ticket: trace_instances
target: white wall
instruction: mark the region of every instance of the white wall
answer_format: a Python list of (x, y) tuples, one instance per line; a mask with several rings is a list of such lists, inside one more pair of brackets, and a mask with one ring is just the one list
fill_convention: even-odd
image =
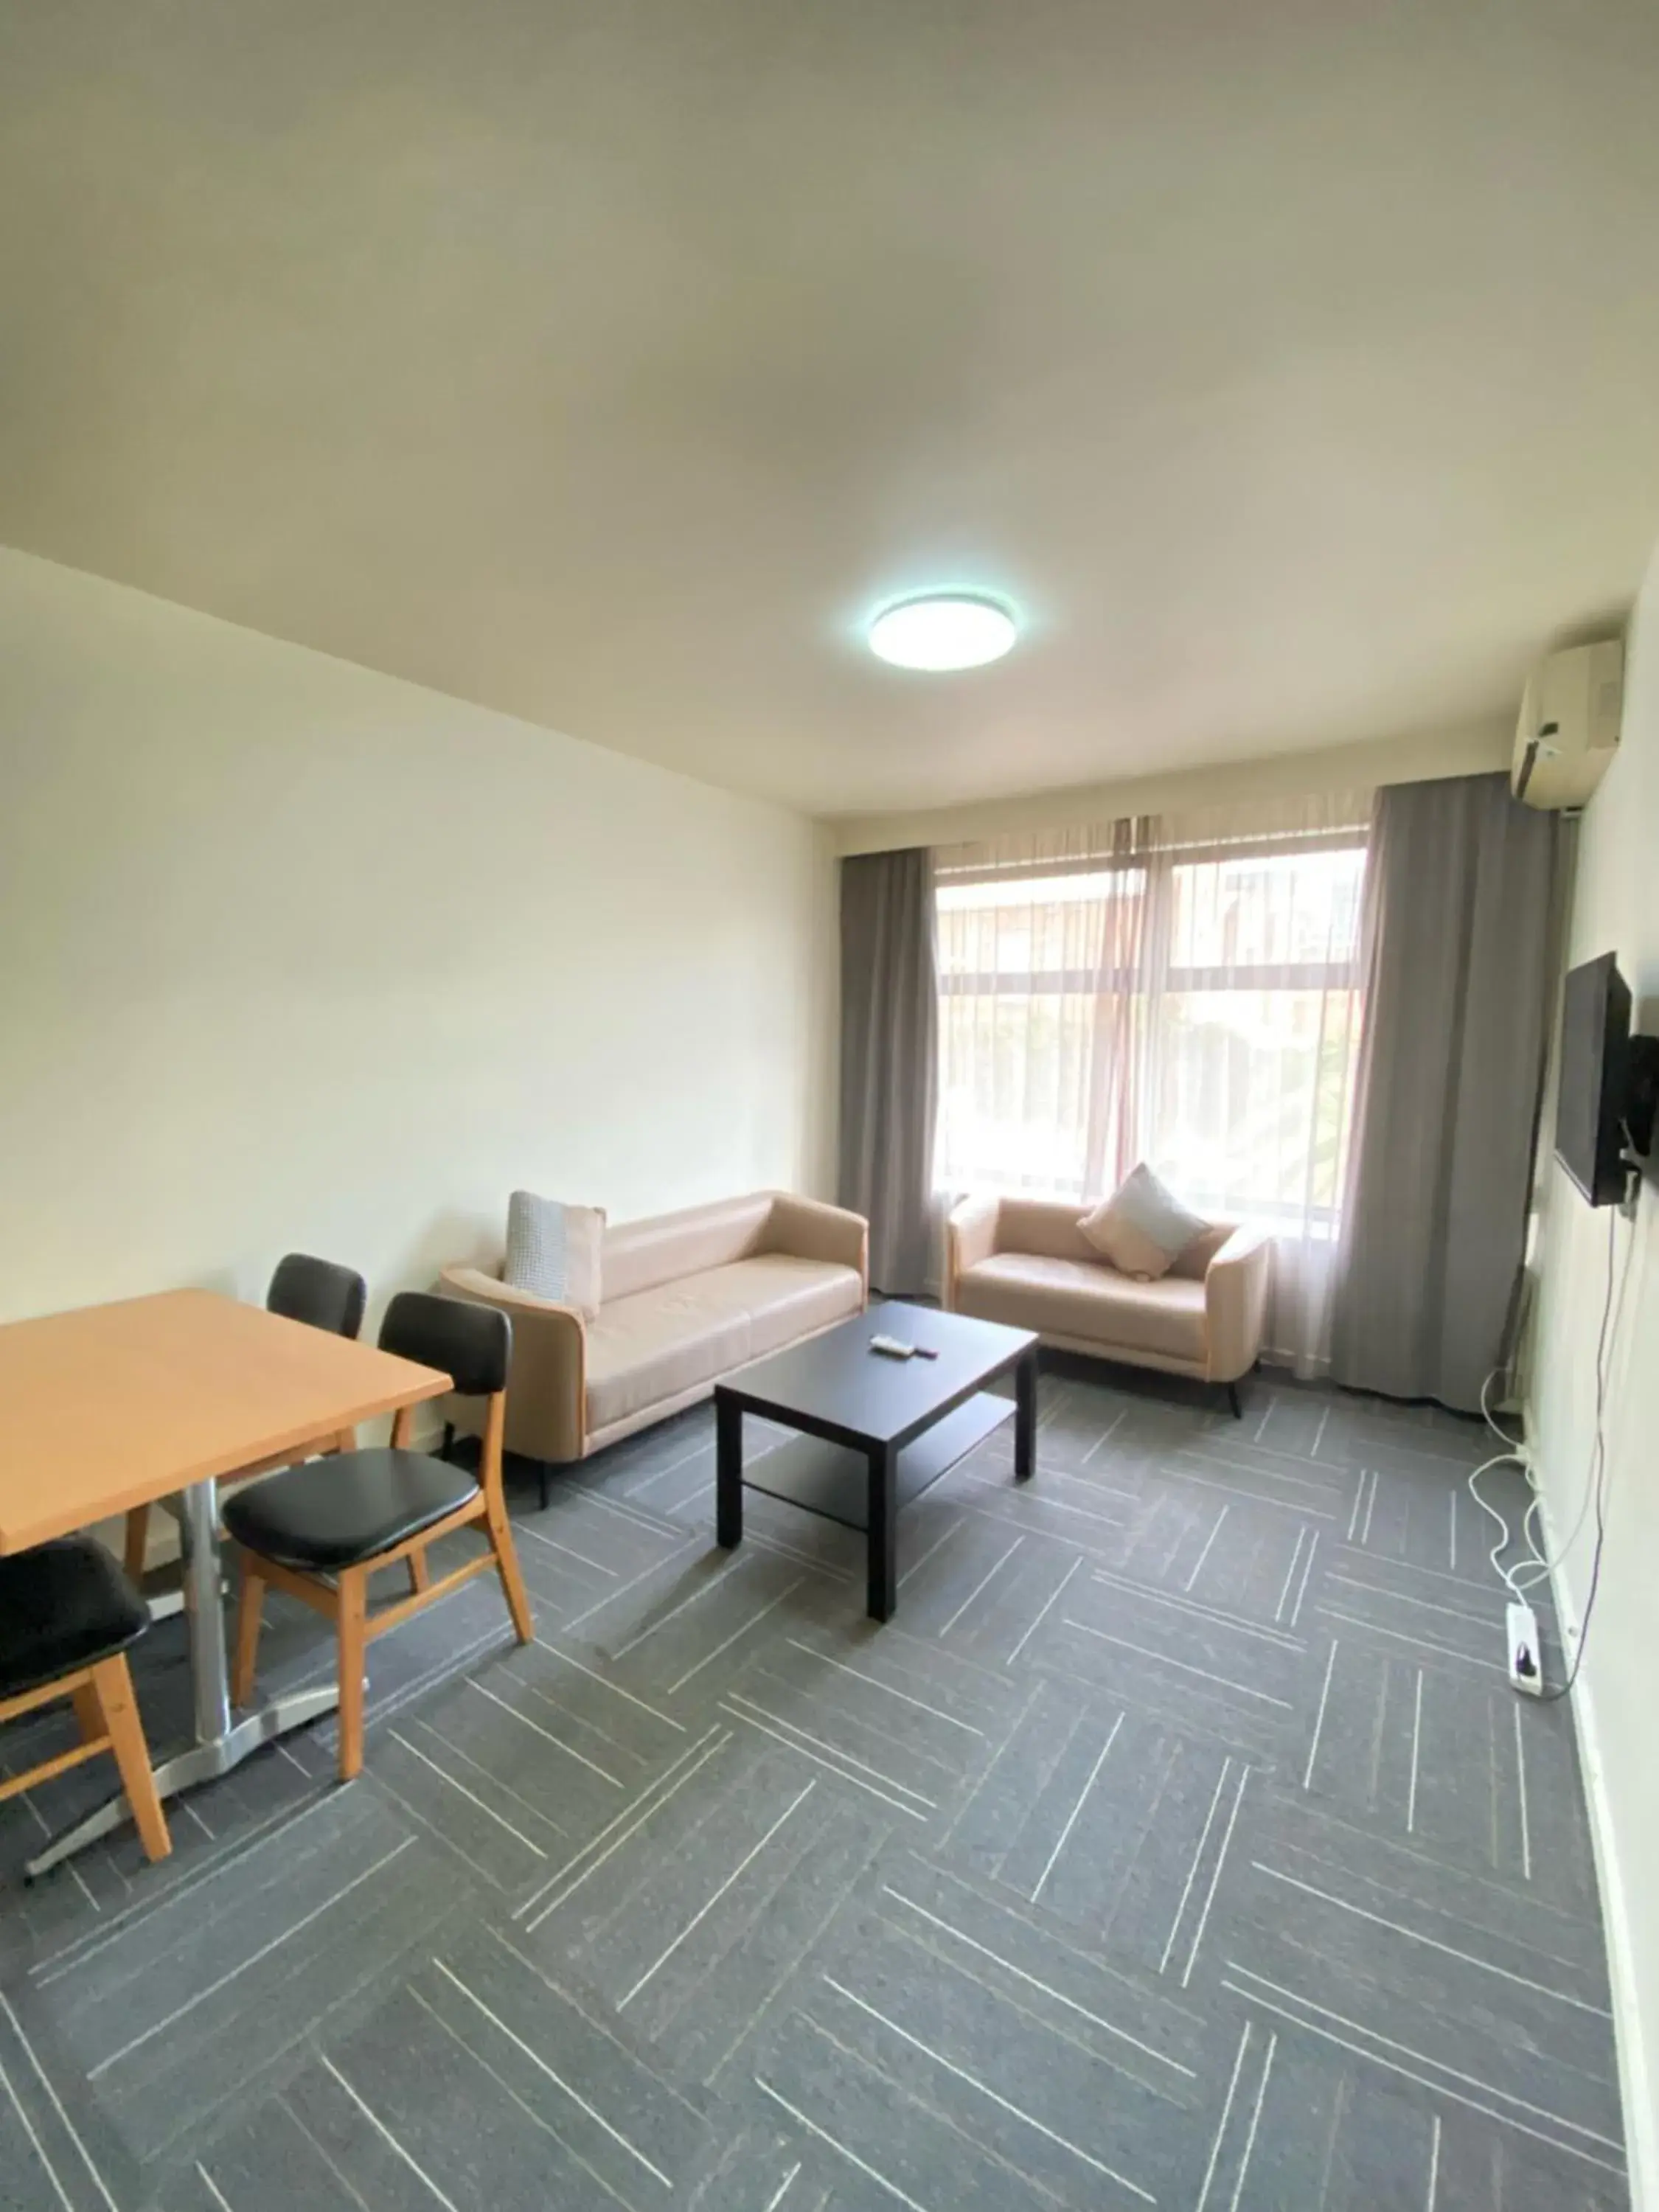
[[(1573, 1527), (1583, 1497), (1595, 1437), (1595, 1359), (1611, 1232), (1617, 1240), (1616, 1265), (1631, 1264), (1622, 1317), (1613, 1352), (1606, 1426), (1610, 1507), (1600, 1587), (1575, 1701), (1592, 1796), (1613, 1963), (1635, 2204), (1659, 2207), (1659, 1179), (1645, 1176), (1633, 1225), (1610, 1210), (1592, 1212), (1553, 1166), (1546, 1181), (1541, 1249), (1541, 1303), (1528, 1390), (1528, 1424), (1538, 1449), (1549, 1526), (1558, 1541)], [(1632, 626), (1622, 748), (1583, 819), (1570, 925), (1570, 963), (1614, 950), (1637, 1001), (1636, 1026), (1659, 1031), (1659, 556), (1656, 556)], [(1588, 1520), (1556, 1585), (1569, 1624), (1582, 1619), (1589, 1587), (1593, 1534)]]
[(802, 817), (23, 555), (0, 550), (0, 1319), (186, 1283), (260, 1296), (275, 1258), (296, 1247), (355, 1263), (377, 1303), (453, 1257), (497, 1251), (508, 1190), (520, 1184), (630, 1217), (768, 1183), (823, 1190), (832, 1150), (834, 888), (828, 837)]
[(1245, 801), (1369, 790), (1381, 785), (1465, 775), (1508, 769), (1513, 748), (1513, 714), (1385, 738), (1139, 775), (1133, 778), (908, 812), (841, 817), (834, 825), (837, 852), (846, 854), (927, 844), (937, 845)]

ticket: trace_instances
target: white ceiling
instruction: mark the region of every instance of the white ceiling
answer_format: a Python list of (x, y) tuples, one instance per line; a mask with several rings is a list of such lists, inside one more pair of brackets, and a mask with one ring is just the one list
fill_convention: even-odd
[[(1445, 726), (1514, 706), (1525, 663), (1554, 635), (1623, 612), (1659, 522), (1659, 10), (1648, 0), (1377, 6), (1376, 0), (0, 0), (0, 538), (234, 619), (718, 781), (830, 814), (945, 803)], [(1028, 637), (1008, 662), (963, 678), (906, 677), (861, 650), (860, 623), (889, 594), (942, 580), (1006, 591), (1026, 611)]]

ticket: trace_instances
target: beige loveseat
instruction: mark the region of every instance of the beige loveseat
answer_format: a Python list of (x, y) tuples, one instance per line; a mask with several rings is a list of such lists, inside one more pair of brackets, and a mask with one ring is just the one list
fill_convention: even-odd
[[(598, 1316), (506, 1286), (496, 1274), (467, 1265), (447, 1267), (441, 1279), (449, 1294), (498, 1307), (513, 1320), (514, 1341), (507, 1389), (505, 1440), (507, 1449), (547, 1463), (572, 1462), (709, 1395), (715, 1380), (749, 1361), (817, 1334), (864, 1310), (867, 1295), (867, 1224), (851, 1212), (787, 1194), (763, 1192), (652, 1218), (606, 1227), (603, 1236)], [(475, 1401), (448, 1401), (445, 1415), (465, 1433), (478, 1425)]]
[(1272, 1241), (1267, 1231), (1219, 1221), (1187, 1249), (1164, 1278), (1146, 1282), (1120, 1273), (1085, 1239), (1077, 1224), (1085, 1208), (1074, 1203), (988, 1198), (966, 1200), (953, 1211), (948, 1224), (945, 1304), (950, 1310), (1036, 1331), (1050, 1346), (1228, 1385), (1233, 1409), (1238, 1411), (1235, 1382), (1252, 1367), (1260, 1352), (1271, 1272)]

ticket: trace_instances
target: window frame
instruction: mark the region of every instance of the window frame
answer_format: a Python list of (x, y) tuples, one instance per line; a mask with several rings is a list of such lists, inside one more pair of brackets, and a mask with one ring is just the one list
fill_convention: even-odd
[[(1158, 965), (1157, 947), (1170, 945), (1177, 871), (1237, 862), (1286, 860), (1321, 851), (1358, 854), (1362, 873), (1370, 842), (1368, 825), (1358, 823), (1318, 832), (1127, 845), (1116, 850), (1045, 857), (1006, 865), (977, 864), (939, 868), (935, 881), (936, 921), (942, 921), (951, 890), (981, 884), (1003, 885), (1012, 895), (1005, 903), (1018, 907), (1019, 888), (1079, 875), (1098, 879), (1133, 872), (1143, 877), (1145, 955), (1136, 965), (1054, 969), (938, 970), (941, 1017), (947, 1000), (1064, 1000), (1130, 994), (1148, 999), (1296, 993), (1348, 996), (1363, 1025), (1364, 949), (1361, 912), (1356, 908), (1352, 951), (1340, 960)], [(1340, 1218), (1340, 1205), (1261, 1197), (1241, 1200), (1255, 1218), (1301, 1221), (1316, 1235), (1334, 1236)], [(1085, 1198), (1089, 1188), (1086, 1164), (1080, 1177), (1060, 1182), (1047, 1176), (999, 1176), (975, 1188)], [(946, 1112), (946, 1091), (940, 1084), (940, 1129)], [(1340, 1145), (1345, 1150), (1350, 1132), (1345, 1126)]]

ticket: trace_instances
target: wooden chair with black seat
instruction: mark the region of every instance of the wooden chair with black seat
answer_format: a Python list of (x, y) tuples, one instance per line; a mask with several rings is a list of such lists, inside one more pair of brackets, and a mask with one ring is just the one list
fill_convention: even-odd
[(0, 1559), (0, 1723), (23, 1717), (59, 1698), (71, 1698), (82, 1735), (80, 1743), (0, 1781), (1, 1802), (106, 1751), (112, 1755), (147, 1856), (153, 1862), (169, 1855), (170, 1837), (157, 1792), (125, 1653), (149, 1626), (149, 1612), (108, 1552), (89, 1538), (63, 1538)]
[[(528, 1643), (534, 1632), (504, 1502), (501, 1460), (511, 1327), (504, 1313), (428, 1293), (404, 1292), (389, 1304), (378, 1340), (381, 1349), (448, 1374), (456, 1395), (488, 1400), (477, 1478), (462, 1467), (409, 1449), (412, 1408), (397, 1415), (389, 1447), (348, 1452), (296, 1465), (241, 1490), (224, 1506), (224, 1523), (243, 1552), (243, 1577), (232, 1692), (239, 1706), (252, 1699), (264, 1588), (274, 1585), (336, 1622), (338, 1650), (340, 1778), (350, 1780), (362, 1765), (364, 1648), (373, 1638), (483, 1571), (497, 1571), (520, 1643)], [(479, 1524), (489, 1548), (435, 1581), (428, 1574), (424, 1553), (431, 1543)], [(366, 1589), (372, 1573), (404, 1563), (412, 1585), (408, 1596), (368, 1614)]]
[[(363, 1276), (344, 1266), (302, 1254), (288, 1254), (279, 1261), (271, 1277), (264, 1302), (267, 1311), (353, 1340), (359, 1336), (366, 1304), (367, 1287)], [(149, 1505), (131, 1508), (126, 1516), (124, 1559), (126, 1572), (135, 1584), (143, 1585), (147, 1559)], [(241, 1480), (291, 1462), (287, 1455), (239, 1470), (235, 1480)], [(347, 1430), (336, 1441), (335, 1449), (346, 1452), (356, 1448), (356, 1435)]]

